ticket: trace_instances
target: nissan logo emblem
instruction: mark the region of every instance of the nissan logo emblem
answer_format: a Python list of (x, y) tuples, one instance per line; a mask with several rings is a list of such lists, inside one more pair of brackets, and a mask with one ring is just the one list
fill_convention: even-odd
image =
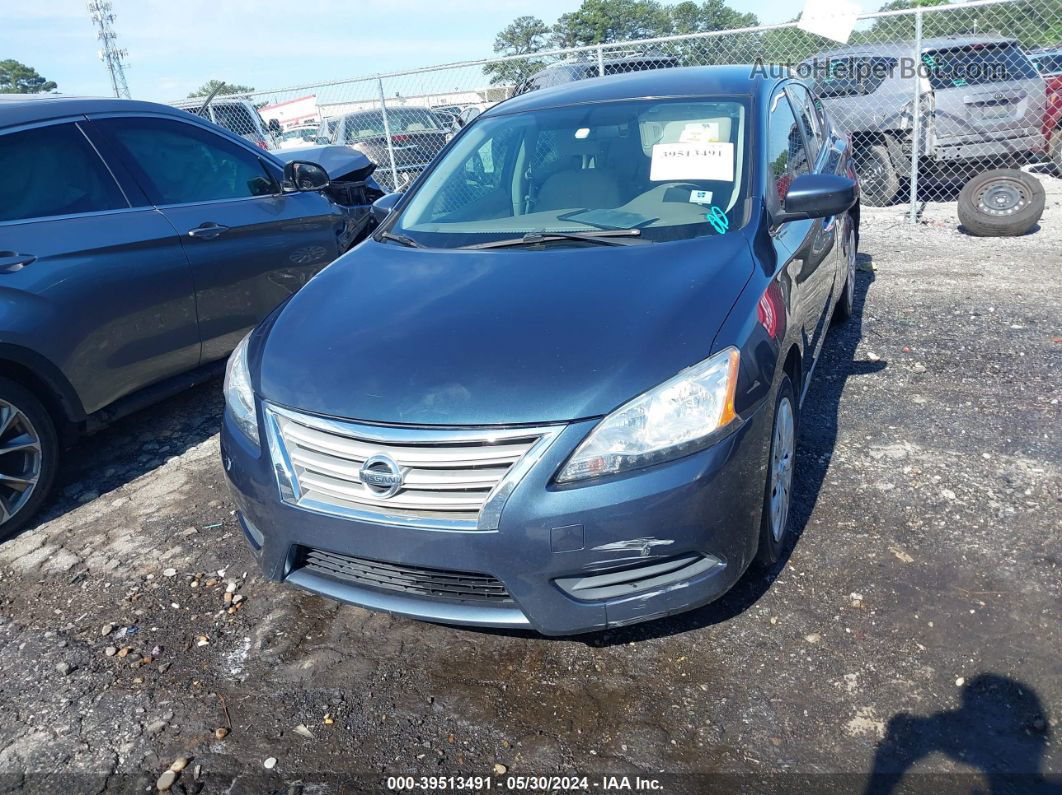
[(385, 454), (379, 454), (371, 457), (366, 460), (359, 471), (359, 479), (373, 495), (382, 498), (389, 498), (398, 492), (403, 484), (404, 474), (396, 462), (389, 456)]

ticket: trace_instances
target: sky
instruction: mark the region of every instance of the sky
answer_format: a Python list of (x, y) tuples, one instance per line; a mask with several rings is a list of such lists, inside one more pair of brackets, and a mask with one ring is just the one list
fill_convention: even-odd
[[(578, 0), (266, 0), (112, 0), (119, 45), (128, 51), (126, 76), (132, 97), (157, 101), (181, 98), (212, 77), (265, 90), (491, 56), (494, 35), (517, 16), (531, 13), (552, 24), (560, 14), (578, 8)], [(48, 79), (56, 81), (62, 94), (110, 95), (110, 86), (84, 0), (0, 0), (0, 59), (13, 58), (31, 66)], [(731, 0), (735, 8), (756, 13), (762, 22), (779, 22), (796, 14), (796, 6), (769, 0)]]

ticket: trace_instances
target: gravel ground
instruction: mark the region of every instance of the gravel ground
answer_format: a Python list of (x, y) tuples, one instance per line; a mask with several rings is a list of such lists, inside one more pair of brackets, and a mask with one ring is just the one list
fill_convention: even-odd
[(800, 535), (788, 558), (771, 577), (747, 577), (722, 601), (681, 617), (577, 639), (448, 628), (342, 606), (260, 579), (235, 521), (218, 462), (219, 383), (208, 384), (128, 419), (72, 450), (52, 504), (39, 524), (0, 546), (0, 790), (147, 790), (177, 757), (191, 758), (174, 791), (323, 791), (312, 784), (382, 791), (388, 775), (581, 773), (662, 776), (667, 791), (700, 790), (708, 782), (789, 789), (803, 786), (856, 788), (887, 792), (902, 773), (909, 789), (1062, 789), (1062, 604), (1060, 434), (1062, 181), (1044, 176), (1049, 202), (1039, 230), (1020, 239), (972, 239), (957, 231), (953, 204), (929, 205), (921, 227), (904, 226), (900, 207), (865, 211), (856, 318), (831, 333), (805, 408), (793, 518)]

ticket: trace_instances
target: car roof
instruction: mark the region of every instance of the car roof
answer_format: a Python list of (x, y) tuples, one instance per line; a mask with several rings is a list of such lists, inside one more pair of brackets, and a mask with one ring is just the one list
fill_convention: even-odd
[[(856, 45), (820, 52), (808, 59), (820, 57), (855, 56), (873, 56), (877, 55), (897, 57), (910, 49), (912, 41), (893, 41), (880, 43)], [(995, 44), (1018, 44), (1016, 39), (995, 35), (984, 35), (982, 36), (948, 36), (923, 38), (922, 44), (923, 51), (958, 48), (974, 45)]]
[(48, 94), (46, 95), (0, 95), (0, 127), (4, 127), (31, 123), (56, 118), (96, 113), (119, 112), (139, 112), (162, 113), (179, 116), (188, 112), (161, 104), (137, 100), (109, 98), (76, 97), (70, 96)]
[(718, 95), (757, 96), (770, 91), (782, 78), (771, 76), (755, 76), (757, 67), (750, 65), (680, 67), (641, 71), (575, 81), (533, 91), (511, 98), (485, 111), (482, 115), (487, 116), (565, 105), (656, 97), (709, 96)]

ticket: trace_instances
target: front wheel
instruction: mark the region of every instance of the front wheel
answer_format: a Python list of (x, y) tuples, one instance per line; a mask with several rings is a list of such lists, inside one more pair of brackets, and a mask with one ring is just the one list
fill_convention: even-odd
[(47, 496), (56, 472), (59, 450), (54, 424), (49, 414), (37, 398), (21, 384), (0, 377), (0, 540), (12, 536), (31, 519)]
[(893, 203), (901, 187), (899, 174), (893, 164), (888, 147), (885, 143), (865, 144), (856, 150), (856, 169), (860, 184), (860, 192), (863, 202), (871, 206), (887, 206)]
[(763, 509), (756, 563), (762, 567), (769, 567), (779, 560), (786, 543), (794, 472), (798, 418), (798, 412), (793, 385), (788, 376), (783, 376), (776, 398)]
[(855, 221), (851, 216), (846, 216), (846, 234), (842, 253), (844, 258), (844, 274), (845, 282), (835, 308), (833, 316), (835, 322), (842, 323), (850, 318), (854, 309), (854, 298), (856, 275), (857, 247), (857, 239)]
[(1048, 141), (1048, 154), (1053, 165), (1057, 175), (1062, 175), (1062, 129), (1055, 129), (1052, 133)]

